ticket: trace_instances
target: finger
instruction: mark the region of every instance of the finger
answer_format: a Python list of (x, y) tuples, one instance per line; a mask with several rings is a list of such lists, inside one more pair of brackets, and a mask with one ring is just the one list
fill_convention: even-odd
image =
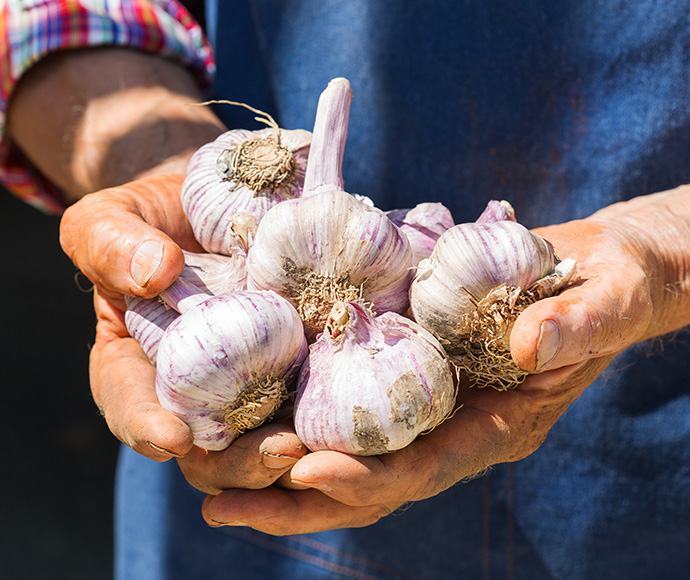
[(208, 496), (202, 507), (202, 514), (206, 522), (213, 527), (226, 525), (237, 526), (246, 526), (273, 535), (302, 534), (341, 528), (363, 527), (372, 524), (393, 511), (399, 506), (372, 505), (363, 507), (355, 507), (342, 504), (315, 490), (299, 491), (292, 491), (273, 486), (262, 490), (228, 490), (216, 496)]
[(308, 454), (297, 462), (290, 472), (291, 483), (300, 489), (307, 488), (316, 489), (341, 503), (353, 506), (364, 506), (376, 504), (399, 504), (428, 497), (436, 492), (435, 480), (438, 467), (433, 450), (426, 445), (424, 437), (418, 439), (409, 446), (393, 453), (374, 457), (358, 457), (333, 451), (320, 451)]
[(60, 228), (60, 242), (65, 252), (87, 277), (96, 285), (118, 293), (147, 297), (155, 296), (172, 283), (184, 267), (184, 257), (179, 245), (192, 250), (200, 250), (182, 211), (179, 198), (183, 175), (156, 175), (128, 184), (88, 195), (65, 211)]
[(649, 326), (653, 312), (648, 278), (638, 263), (613, 242), (602, 239), (595, 242), (598, 254), (584, 257), (577, 266), (576, 277), (571, 286), (556, 296), (542, 300), (528, 307), (517, 319), (511, 333), (511, 353), (518, 366), (529, 372), (538, 372), (583, 362), (591, 358), (615, 354), (644, 337)]
[(111, 431), (123, 442), (139, 453), (156, 461), (161, 461), (184, 455), (191, 449), (193, 440), (191, 432), (185, 423), (161, 407), (155, 394), (155, 369), (135, 340), (127, 336), (121, 312), (96, 292), (95, 297), (96, 311), (99, 319), (95, 344), (91, 351), (90, 370), (90, 381), (94, 399), (105, 418)]
[(291, 427), (278, 423), (268, 425), (249, 431), (231, 444), (226, 450), (217, 452), (208, 451), (195, 447), (184, 457), (177, 460), (188, 482), (201, 491), (211, 494), (217, 494), (226, 489), (237, 487), (255, 489), (267, 487), (276, 481), (307, 453), (307, 449), (298, 438)]

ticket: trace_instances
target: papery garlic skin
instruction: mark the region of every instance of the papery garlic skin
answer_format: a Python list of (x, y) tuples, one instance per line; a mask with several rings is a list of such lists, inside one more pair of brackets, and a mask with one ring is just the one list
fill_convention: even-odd
[(212, 295), (219, 295), (238, 290), (246, 289), (246, 254), (241, 248), (231, 254), (227, 255), (204, 253), (196, 253), (183, 251), (185, 258), (185, 266), (181, 274), (182, 278), (192, 283)]
[(289, 302), (272, 292), (240, 291), (211, 298), (177, 318), (167, 329), (159, 347), (157, 366), (156, 391), (161, 405), (184, 421), (191, 428), (196, 446), (209, 450), (222, 450), (246, 429), (254, 428), (269, 419), (285, 400), (293, 386), (300, 366), (307, 354), (308, 348), (299, 316)]
[(412, 266), (417, 266), (421, 260), (428, 258), (431, 254), (439, 237), (448, 229), (455, 224), (450, 210), (440, 203), (424, 202), (411, 209), (399, 209), (386, 212), (389, 218), (407, 237), (410, 242), (412, 253)]
[(273, 290), (290, 299), (300, 313), (310, 338), (321, 331), (333, 304), (339, 301), (356, 301), (366, 303), (378, 314), (388, 311), (403, 312), (408, 308), (408, 292), (413, 273), (411, 265), (411, 252), (408, 240), (383, 212), (360, 201), (344, 191), (328, 191), (299, 199), (286, 201), (272, 208), (262, 220), (247, 258), (248, 288)]
[(417, 436), (434, 428), (450, 415), (455, 403), (455, 388), (451, 366), (437, 340), (413, 321), (390, 311), (373, 319), (361, 306), (354, 303), (337, 303), (333, 308), (325, 331), (311, 347), (299, 377), (294, 413), (295, 430), (299, 438), (312, 451), (328, 449), (358, 455), (377, 455), (394, 451), (409, 445)]
[[(301, 197), (311, 136), (311, 132), (303, 130), (288, 130), (269, 128), (256, 131), (238, 129), (226, 132), (197, 150), (190, 160), (181, 193), (182, 205), (192, 227), (195, 237), (208, 253), (229, 254), (240, 245), (246, 249), (251, 243), (253, 233), (266, 211), (281, 201)], [(290, 175), (278, 184), (269, 182), (258, 189), (244, 177), (231, 173), (232, 155), (244, 144), (255, 140), (263, 140), (268, 144), (255, 152), (257, 164), (270, 172), (273, 162), (282, 163), (283, 159), (276, 159), (276, 143), (280, 148), (279, 155), (290, 155), (292, 159)]]
[(156, 363), (159, 344), (166, 329), (180, 314), (176, 311), (166, 306), (162, 301), (157, 298), (146, 299), (137, 297), (125, 296), (127, 309), (124, 316), (126, 327), (129, 333), (140, 345), (151, 362)]
[(559, 262), (550, 243), (514, 221), (494, 221), (456, 225), (440, 237), (430, 258), (421, 262), (410, 289), (411, 312), (415, 320), (438, 338), (452, 361), (472, 378), (478, 387), (488, 384), (500, 390), (514, 387), (526, 377), (527, 373), (516, 366), (510, 355), (510, 331), (515, 320), (521, 311), (535, 301), (558, 292), (569, 280), (574, 268), (574, 261), (568, 260), (561, 269), (556, 267)]
[[(246, 253), (237, 252), (230, 256), (189, 252), (184, 250), (185, 266), (179, 278), (194, 286), (199, 294), (208, 297), (227, 293), (232, 291), (246, 289)], [(166, 328), (178, 317), (181, 311), (178, 304), (167, 304), (163, 298), (157, 297), (148, 299), (126, 296), (125, 324), (130, 334), (140, 345), (152, 363), (156, 363), (158, 347)]]

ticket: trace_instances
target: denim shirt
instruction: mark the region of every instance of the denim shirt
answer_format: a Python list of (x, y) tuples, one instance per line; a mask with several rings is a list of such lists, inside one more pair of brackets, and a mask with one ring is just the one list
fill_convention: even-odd
[[(476, 219), (489, 199), (506, 199), (515, 207), (518, 220), (530, 227), (582, 218), (611, 203), (690, 182), (690, 1), (623, 0), (482, 0), (218, 0), (207, 2), (207, 31), (218, 55), (217, 97), (245, 102), (272, 114), (284, 128), (312, 128), (318, 96), (332, 77), (348, 77), (354, 92), (343, 172), (347, 191), (368, 195), (383, 209), (410, 207), (422, 201), (440, 201), (450, 209), (457, 223)], [(118, 472), (118, 579), (236, 578), (240, 580), (345, 579), (443, 580), (472, 579), (576, 580), (682, 578), (690, 567), (690, 364), (687, 336), (681, 335), (626, 350), (560, 418), (539, 450), (518, 463), (496, 466), (485, 477), (463, 483), (366, 528), (278, 538), (241, 528), (209, 529), (199, 517), (202, 496), (185, 483), (174, 463), (155, 464), (126, 450)], [(229, 127), (253, 127), (252, 116), (235, 107), (218, 108)]]

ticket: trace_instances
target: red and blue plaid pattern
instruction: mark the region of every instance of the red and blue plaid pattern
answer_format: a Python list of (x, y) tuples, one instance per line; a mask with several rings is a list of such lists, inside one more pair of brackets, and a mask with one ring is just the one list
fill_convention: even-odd
[(5, 117), (12, 92), (22, 74), (47, 54), (64, 49), (92, 46), (110, 45), (132, 47), (175, 59), (193, 68), (204, 80), (209, 80), (214, 74), (213, 54), (200, 27), (182, 5), (175, 0), (0, 0), (0, 184), (25, 201), (45, 211), (59, 213), (64, 209), (63, 197), (58, 189), (40, 174), (5, 134)]

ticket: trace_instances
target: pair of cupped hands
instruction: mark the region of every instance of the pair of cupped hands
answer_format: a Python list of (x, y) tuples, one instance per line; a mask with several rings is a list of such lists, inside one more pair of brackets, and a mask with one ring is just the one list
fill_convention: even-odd
[(80, 270), (93, 282), (97, 330), (90, 363), (92, 394), (114, 435), (137, 452), (158, 462), (175, 458), (190, 484), (208, 494), (201, 511), (210, 526), (242, 525), (277, 535), (370, 525), (406, 503), (429, 498), (495, 464), (519, 460), (536, 451), (557, 419), (620, 351), (635, 342), (661, 332), (655, 326), (655, 289), (648, 248), (616, 218), (624, 211), (614, 206), (591, 218), (537, 230), (554, 244), (559, 256), (577, 259), (576, 278), (565, 292), (530, 306), (518, 319), (511, 334), (512, 355), (520, 367), (533, 373), (516, 389), (506, 392), (461, 386), (458, 399), (461, 406), (449, 420), (400, 451), (377, 457), (357, 457), (330, 451), (308, 452), (288, 423), (271, 423), (244, 434), (223, 452), (208, 452), (194, 446), (191, 432), (182, 421), (159, 406), (154, 388), (155, 370), (124, 325), (124, 294), (152, 297), (171, 284), (185, 265), (181, 249), (200, 251), (179, 202), (182, 174), (155, 175), (88, 195), (67, 210), (61, 223), (61, 245)]

